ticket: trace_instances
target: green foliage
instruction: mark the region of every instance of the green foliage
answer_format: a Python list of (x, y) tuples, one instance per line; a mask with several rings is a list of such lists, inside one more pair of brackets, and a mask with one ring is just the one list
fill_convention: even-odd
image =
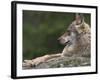
[[(60, 44), (58, 40), (57, 39), (66, 31), (69, 24), (71, 24), (71, 23), (74, 19), (75, 13), (71, 13), (59, 12), (54, 12), (38, 11), (28, 11), (24, 10), (23, 13), (23, 59), (30, 59), (40, 56), (47, 54), (53, 54), (58, 53), (62, 51), (64, 46)], [(88, 22), (90, 25), (90, 14), (85, 14), (85, 18), (86, 22)]]

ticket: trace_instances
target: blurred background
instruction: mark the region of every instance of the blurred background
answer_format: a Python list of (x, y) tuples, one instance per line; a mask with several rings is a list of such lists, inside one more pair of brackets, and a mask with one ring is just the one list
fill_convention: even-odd
[[(23, 60), (26, 59), (31, 59), (41, 56), (48, 54), (56, 54), (62, 52), (62, 51), (64, 47), (64, 45), (61, 45), (57, 39), (64, 33), (67, 31), (67, 28), (72, 22), (75, 18), (73, 17), (75, 17), (75, 13), (59, 12), (53, 12), (39, 11), (35, 11), (23, 10)], [(84, 14), (85, 20), (90, 26), (90, 22), (91, 18), (90, 20), (91, 15), (89, 14)]]

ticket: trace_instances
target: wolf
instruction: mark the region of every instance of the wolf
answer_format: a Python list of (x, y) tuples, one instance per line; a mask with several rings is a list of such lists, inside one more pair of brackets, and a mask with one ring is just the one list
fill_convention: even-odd
[(63, 50), (61, 54), (63, 54), (60, 56), (67, 56), (78, 55), (76, 54), (81, 55), (90, 55), (91, 41), (91, 29), (89, 25), (84, 21), (84, 16), (82, 14), (78, 14), (78, 12), (75, 16), (75, 20), (70, 24), (67, 30), (67, 32), (66, 32), (60, 37), (57, 39), (59, 40), (61, 44), (65, 44), (66, 45)]

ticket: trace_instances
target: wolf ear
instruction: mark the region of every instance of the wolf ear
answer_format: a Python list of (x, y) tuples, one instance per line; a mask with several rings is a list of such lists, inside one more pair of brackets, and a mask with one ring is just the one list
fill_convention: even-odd
[(84, 22), (84, 18), (83, 14), (79, 13), (76, 13), (75, 17), (76, 25), (82, 24)]

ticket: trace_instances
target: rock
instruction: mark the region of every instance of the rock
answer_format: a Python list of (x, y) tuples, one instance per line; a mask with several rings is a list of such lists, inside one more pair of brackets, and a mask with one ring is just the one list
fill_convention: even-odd
[[(62, 57), (52, 58), (48, 60), (45, 62), (43, 62), (37, 65), (31, 65), (30, 63), (30, 65), (26, 63), (26, 65), (24, 62), (23, 67), (23, 69), (41, 69), (52, 68), (56, 68), (69, 67), (73, 67), (86, 66), (90, 66), (90, 57), (88, 56), (89, 57), (85, 56), (86, 57), (82, 56), (69, 56), (71, 57), (65, 56), (67, 57)], [(30, 61), (30, 60), (29, 59), (29, 61)]]

